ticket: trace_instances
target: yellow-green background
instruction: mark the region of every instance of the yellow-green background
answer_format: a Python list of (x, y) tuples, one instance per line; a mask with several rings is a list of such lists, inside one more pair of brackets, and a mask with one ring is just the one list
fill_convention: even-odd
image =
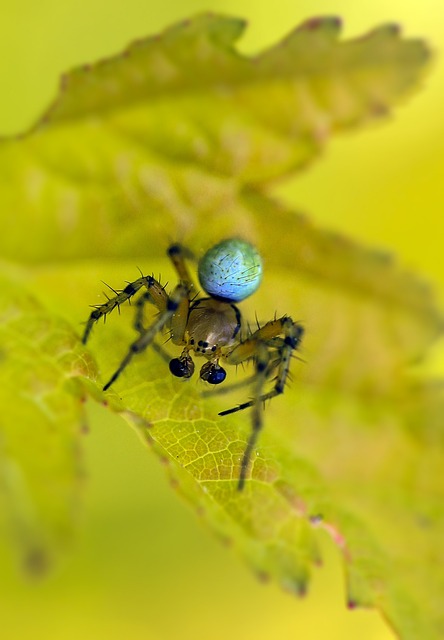
[[(0, 554), (0, 621), (2, 638), (68, 639), (81, 637), (90, 640), (130, 638), (200, 640), (229, 638), (335, 640), (388, 640), (394, 637), (375, 612), (345, 610), (341, 568), (333, 547), (325, 541), (325, 566), (315, 570), (309, 597), (299, 601), (272, 585), (260, 585), (233, 553), (219, 545), (169, 487), (164, 471), (121, 421), (92, 406), (90, 435), (85, 442), (89, 474), (82, 528), (76, 547), (61, 567), (42, 584), (25, 582), (14, 573), (13, 558)], [(357, 35), (382, 22), (397, 20), (407, 36), (424, 36), (438, 53), (423, 90), (398, 109), (391, 120), (335, 140), (308, 173), (279, 187), (280, 194), (324, 226), (344, 232), (362, 241), (397, 252), (405, 265), (419, 271), (436, 285), (441, 301), (444, 288), (444, 167), (443, 68), (438, 54), (444, 35), (444, 5), (442, 0), (339, 0), (335, 2), (283, 0), (168, 1), (64, 0), (18, 0), (0, 5), (0, 133), (13, 133), (28, 127), (55, 94), (59, 74), (76, 65), (118, 52), (131, 40), (159, 31), (168, 24), (203, 10), (221, 11), (248, 18), (251, 24), (240, 46), (247, 53), (279, 40), (291, 26), (312, 15), (337, 14), (344, 18), (346, 36)], [(430, 365), (437, 371), (443, 371), (438, 352)]]

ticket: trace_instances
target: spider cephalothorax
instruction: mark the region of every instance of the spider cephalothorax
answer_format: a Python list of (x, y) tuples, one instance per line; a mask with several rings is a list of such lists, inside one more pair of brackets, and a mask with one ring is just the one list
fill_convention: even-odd
[[(256, 249), (249, 243), (240, 239), (227, 239), (210, 248), (198, 263), (199, 282), (207, 295), (203, 297), (196, 296), (195, 286), (187, 268), (186, 259), (192, 258), (192, 254), (179, 244), (172, 244), (167, 251), (179, 277), (179, 282), (169, 296), (158, 280), (151, 276), (143, 276), (132, 282), (102, 305), (95, 306), (86, 325), (83, 338), (86, 343), (94, 323), (144, 288), (136, 303), (135, 328), (140, 335), (131, 345), (124, 359), (103, 389), (109, 388), (137, 353), (144, 351), (165, 328), (170, 330), (172, 343), (182, 347), (180, 355), (168, 361), (170, 372), (176, 377), (191, 378), (195, 369), (193, 357), (204, 358), (204, 363), (200, 369), (200, 378), (213, 385), (221, 384), (226, 379), (226, 372), (221, 363), (236, 365), (252, 360), (255, 366), (254, 399), (218, 414), (224, 415), (252, 407), (252, 431), (241, 462), (238, 489), (242, 489), (246, 480), (250, 457), (263, 423), (263, 402), (283, 392), (288, 375), (292, 352), (298, 348), (303, 335), (303, 327), (287, 316), (273, 319), (246, 335), (242, 332), (242, 316), (236, 304), (255, 292), (262, 279), (262, 261)], [(153, 304), (159, 312), (152, 324), (146, 328), (142, 320), (145, 303)], [(270, 391), (264, 392), (265, 385), (274, 375), (274, 383)]]

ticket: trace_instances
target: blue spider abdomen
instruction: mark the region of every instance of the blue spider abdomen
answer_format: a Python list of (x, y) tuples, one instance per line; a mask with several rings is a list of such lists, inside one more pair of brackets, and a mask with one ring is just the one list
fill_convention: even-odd
[(240, 239), (228, 239), (220, 242), (207, 251), (199, 263), (198, 274), (201, 285), (208, 294), (222, 300), (238, 302), (246, 298), (256, 291), (260, 284), (262, 277), (262, 261), (258, 252), (250, 243)]

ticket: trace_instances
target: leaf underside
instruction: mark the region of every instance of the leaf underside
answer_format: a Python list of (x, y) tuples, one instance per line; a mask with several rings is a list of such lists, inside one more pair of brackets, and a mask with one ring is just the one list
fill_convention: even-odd
[[(63, 78), (59, 98), (20, 143), (5, 139), (0, 156), (0, 173), (4, 181), (0, 203), (16, 216), (4, 220), (5, 232), (0, 238), (0, 253), (13, 259), (77, 258), (90, 256), (129, 257), (141, 251), (141, 237), (158, 236), (163, 242), (150, 244), (149, 251), (159, 258), (172, 232), (196, 247), (208, 240), (216, 241), (231, 231), (235, 220), (237, 232), (254, 236), (256, 217), (244, 209), (238, 195), (247, 187), (262, 187), (299, 169), (318, 156), (330, 135), (384, 115), (392, 106), (413, 90), (422, 76), (429, 53), (423, 41), (403, 39), (394, 25), (383, 26), (356, 40), (339, 41), (340, 23), (335, 17), (308, 21), (293, 31), (284, 41), (252, 58), (239, 55), (232, 45), (245, 26), (240, 19), (204, 15), (171, 28), (159, 36), (135, 43), (119, 56), (74, 70)], [(22, 243), (20, 222), (33, 233), (34, 242)], [(212, 232), (202, 230), (203, 219)], [(20, 175), (22, 188), (15, 188)]]
[[(312, 565), (319, 562), (318, 535), (330, 534), (344, 559), (349, 605), (377, 606), (403, 639), (442, 638), (444, 627), (441, 600), (444, 580), (436, 568), (443, 565), (443, 428), (441, 419), (444, 397), (442, 385), (423, 378), (417, 367), (444, 326), (428, 289), (412, 275), (404, 272), (389, 258), (313, 227), (308, 221), (264, 193), (276, 179), (300, 169), (316, 157), (332, 133), (356, 126), (386, 113), (417, 85), (429, 55), (423, 41), (403, 39), (395, 27), (386, 25), (356, 40), (340, 41), (340, 21), (329, 17), (305, 22), (278, 45), (254, 57), (241, 56), (233, 46), (245, 26), (242, 20), (205, 14), (134, 45), (121, 55), (72, 72), (64, 78), (60, 95), (42, 119), (24, 137), (0, 143), (1, 207), (15, 213), (5, 221), (0, 246), (3, 257), (35, 265), (14, 270), (4, 262), (2, 272), (0, 395), (5, 412), (0, 422), (0, 492), (9, 524), (19, 535), (27, 568), (41, 568), (70, 537), (81, 500), (83, 401), (87, 392), (101, 398), (98, 370), (71, 328), (87, 318), (87, 302), (97, 298), (97, 281), (104, 279), (116, 288), (137, 277), (136, 264), (174, 284), (174, 274), (163, 255), (170, 238), (183, 238), (198, 253), (223, 236), (242, 235), (256, 243), (266, 262), (263, 288), (242, 307), (245, 319), (263, 322), (286, 313), (304, 324), (306, 333), (299, 360), (294, 360), (291, 385), (265, 409), (265, 425), (244, 492), (236, 492), (239, 464), (250, 430), (248, 411), (221, 418), (216, 413), (248, 398), (249, 386), (227, 394), (204, 397), (198, 382), (173, 380), (159, 355), (151, 351), (135, 359), (106, 397), (110, 408), (121, 412), (167, 464), (178, 489), (223, 539), (229, 539), (259, 575), (272, 577), (297, 594), (305, 592)], [(131, 308), (126, 306), (92, 335), (91, 348), (105, 378), (115, 370), (133, 337)], [(233, 383), (249, 375), (232, 370), (229, 376)]]

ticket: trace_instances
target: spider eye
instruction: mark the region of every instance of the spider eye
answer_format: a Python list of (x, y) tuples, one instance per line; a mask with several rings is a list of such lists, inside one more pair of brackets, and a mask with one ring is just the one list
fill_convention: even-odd
[(226, 371), (221, 367), (219, 365), (208, 362), (202, 366), (200, 374), (201, 379), (206, 381), (211, 384), (220, 384), (225, 380), (226, 376)]
[(191, 377), (194, 371), (194, 364), (190, 357), (186, 358), (175, 358), (170, 361), (169, 366), (170, 371), (174, 376), (187, 378)]
[(246, 298), (257, 290), (262, 278), (262, 261), (258, 252), (250, 243), (240, 239), (232, 238), (220, 242), (208, 250), (199, 262), (198, 272), (201, 285), (207, 293), (219, 299), (238, 302)]

